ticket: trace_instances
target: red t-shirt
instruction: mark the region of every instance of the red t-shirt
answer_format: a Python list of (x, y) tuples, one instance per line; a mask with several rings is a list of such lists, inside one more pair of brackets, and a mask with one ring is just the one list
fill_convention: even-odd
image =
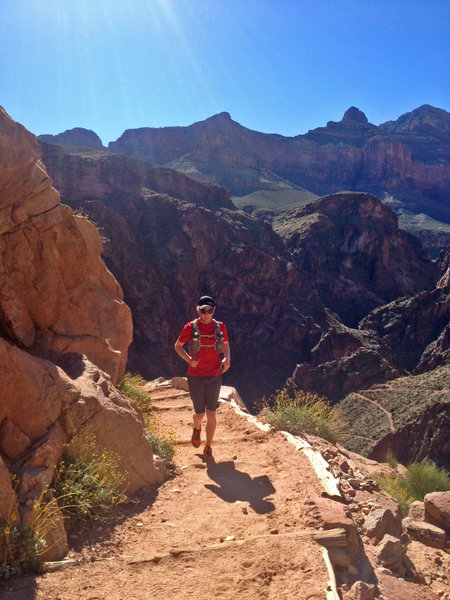
[[(207, 377), (221, 375), (221, 357), (214, 351), (215, 333), (215, 323), (213, 319), (208, 325), (203, 324), (198, 318), (198, 323), (200, 334), (200, 342), (201, 346), (197, 356), (199, 363), (196, 368), (189, 365), (188, 370), (188, 376), (201, 377)], [(192, 340), (193, 326), (191, 321), (184, 326), (180, 335), (177, 341), (184, 345)], [(228, 338), (226, 326), (221, 322), (217, 321), (224, 335), (224, 342), (228, 342)]]

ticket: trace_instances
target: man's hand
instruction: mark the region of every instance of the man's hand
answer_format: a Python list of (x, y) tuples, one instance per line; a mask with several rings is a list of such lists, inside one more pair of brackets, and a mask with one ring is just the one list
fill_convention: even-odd
[(199, 362), (199, 359), (195, 357), (191, 357), (189, 361), (189, 365), (194, 368), (198, 366)]
[(224, 357), (221, 362), (221, 367), (222, 373), (224, 373), (228, 371), (230, 367), (230, 362), (229, 358), (225, 357)]

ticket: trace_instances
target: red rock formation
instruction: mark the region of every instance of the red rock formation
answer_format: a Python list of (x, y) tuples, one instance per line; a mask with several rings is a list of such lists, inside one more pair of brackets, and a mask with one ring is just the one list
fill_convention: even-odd
[[(66, 354), (57, 356), (65, 370), (47, 360), (34, 356), (0, 338), (0, 455), (2, 459), (0, 469), (0, 497), (3, 501), (0, 518), (10, 516), (16, 505), (20, 509), (15, 511), (22, 523), (27, 523), (34, 503), (52, 482), (56, 465), (61, 457), (63, 446), (78, 434), (94, 436), (99, 448), (114, 452), (121, 457), (120, 468), (125, 477), (127, 493), (133, 495), (141, 486), (163, 481), (165, 474), (154, 467), (152, 448), (144, 436), (141, 418), (134, 407), (114, 389), (108, 376), (79, 354)], [(68, 549), (64, 529), (59, 518), (56, 527), (57, 533), (54, 547), (46, 555), (47, 560), (62, 558)], [(19, 484), (13, 492), (11, 486), (10, 473), (15, 475)], [(5, 465), (9, 472), (8, 478), (5, 474)]]
[[(130, 310), (124, 302), (120, 286), (101, 260), (101, 243), (95, 226), (85, 218), (75, 216), (70, 208), (59, 203), (59, 196), (39, 159), (40, 149), (35, 137), (0, 109), (0, 248), (2, 257), (0, 272), (0, 521), (13, 516), (23, 524), (27, 523), (35, 501), (50, 484), (64, 444), (78, 435), (94, 435), (99, 446), (120, 456), (128, 492), (132, 494), (143, 485), (162, 481), (164, 473), (154, 467), (152, 448), (144, 436), (141, 417), (128, 401), (111, 385), (124, 375), (132, 332)], [(67, 550), (64, 528), (60, 518), (47, 537), (52, 548), (46, 554), (46, 559), (61, 558)], [(12, 489), (11, 473), (17, 477), (18, 484)]]
[(84, 218), (75, 216), (68, 206), (60, 204), (59, 196), (39, 159), (40, 149), (35, 137), (9, 118), (2, 109), (0, 113), (0, 162), (4, 167), (0, 174), (0, 185), (3, 190), (0, 207), (0, 241), (3, 258), (0, 275), (0, 329), (4, 336), (23, 347), (37, 351), (52, 350), (66, 352), (80, 352), (112, 376), (113, 382), (117, 382), (125, 372), (128, 346), (132, 337), (131, 313), (123, 300), (122, 292), (116, 280), (105, 267), (100, 257), (102, 249), (99, 237), (94, 225)]
[(56, 135), (44, 135), (38, 136), (39, 142), (46, 142), (56, 144), (89, 148), (96, 150), (103, 150), (103, 145), (97, 134), (93, 131), (82, 128), (75, 128)]
[(351, 193), (341, 193), (326, 196), (308, 204), (297, 212), (292, 211), (285, 232), (281, 226), (277, 228), (285, 239), (286, 244), (300, 270), (307, 273), (326, 306), (339, 315), (347, 325), (356, 326), (360, 319), (376, 307), (401, 296), (411, 296), (424, 289), (433, 287), (438, 275), (437, 269), (423, 252), (416, 238), (399, 229), (395, 213), (371, 194)]
[(369, 123), (363, 113), (354, 107), (349, 108), (341, 122), (333, 122), (294, 138), (251, 131), (233, 121), (228, 113), (223, 113), (187, 127), (145, 128), (126, 131), (117, 141), (109, 143), (109, 149), (161, 165), (170, 166), (203, 181), (214, 182), (223, 185), (239, 196), (260, 189), (272, 190), (301, 187), (320, 195), (345, 190), (371, 192), (382, 198), (387, 194), (395, 197), (399, 201), (398, 208), (405, 207), (415, 212), (423, 212), (446, 222), (450, 222), (450, 214), (446, 197), (450, 182), (448, 163), (450, 156), (449, 131), (449, 117), (447, 112), (426, 105), (390, 123), (377, 127)]

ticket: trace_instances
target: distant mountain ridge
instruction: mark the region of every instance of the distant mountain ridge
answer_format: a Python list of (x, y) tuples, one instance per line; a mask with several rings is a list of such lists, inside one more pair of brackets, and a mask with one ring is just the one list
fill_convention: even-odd
[[(109, 143), (108, 150), (179, 171), (204, 183), (213, 183), (226, 187), (237, 198), (262, 190), (271, 191), (276, 205), (276, 194), (292, 190), (304, 190), (320, 196), (345, 190), (373, 193), (386, 202), (399, 214), (401, 227), (416, 234), (425, 231), (428, 247), (443, 247), (450, 243), (450, 114), (444, 110), (424, 105), (393, 120), (377, 126), (370, 123), (364, 113), (356, 107), (348, 108), (340, 122), (329, 121), (327, 125), (294, 137), (262, 133), (248, 129), (233, 120), (228, 112), (223, 112), (186, 127), (143, 128), (126, 130), (117, 140)], [(64, 145), (80, 145), (80, 129), (57, 136), (39, 136), (40, 141)], [(95, 134), (90, 137), (86, 133), (82, 141), (86, 147), (99, 149)], [(281, 196), (279, 208), (284, 210)]]

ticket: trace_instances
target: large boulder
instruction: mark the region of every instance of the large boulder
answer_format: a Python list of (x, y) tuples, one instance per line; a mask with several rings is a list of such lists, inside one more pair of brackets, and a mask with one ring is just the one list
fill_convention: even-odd
[(426, 495), (424, 499), (425, 516), (425, 520), (429, 521), (441, 527), (446, 530), (448, 536), (450, 536), (450, 491), (443, 492), (433, 492)]
[[(26, 522), (29, 517), (29, 508), (52, 482), (56, 465), (62, 454), (63, 446), (75, 438), (94, 437), (99, 448), (116, 453), (120, 458), (120, 469), (124, 476), (127, 494), (132, 495), (142, 486), (163, 482), (166, 473), (154, 466), (152, 448), (143, 434), (143, 425), (140, 414), (114, 387), (109, 376), (79, 354), (65, 354), (58, 357), (63, 368), (50, 361), (31, 355), (0, 338), (0, 420), (2, 424), (0, 440), (0, 454), (4, 459), (0, 466), (0, 494), (3, 520), (16, 511), (19, 503), (21, 520)], [(17, 486), (12, 491), (10, 478), (6, 468), (17, 477)], [(71, 451), (77, 456), (77, 446)]]

